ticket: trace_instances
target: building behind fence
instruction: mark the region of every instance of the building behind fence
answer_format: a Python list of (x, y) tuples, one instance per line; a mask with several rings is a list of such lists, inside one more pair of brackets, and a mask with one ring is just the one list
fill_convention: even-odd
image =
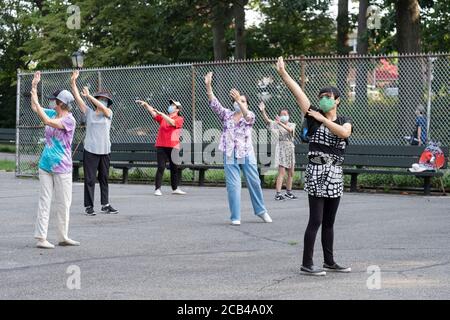
[[(423, 109), (427, 118), (428, 140), (438, 141), (445, 145), (450, 145), (450, 54), (430, 54), (424, 55), (332, 57), (300, 57), (286, 60), (288, 72), (303, 88), (313, 105), (318, 105), (318, 91), (324, 86), (333, 85), (339, 88), (342, 94), (338, 113), (352, 117), (354, 125), (354, 132), (349, 143), (368, 145), (404, 145), (408, 143), (405, 138), (413, 132), (415, 125), (416, 110)], [(264, 99), (270, 117), (275, 118), (281, 108), (290, 110), (291, 121), (301, 125), (303, 118), (295, 99), (276, 72), (274, 59), (266, 60), (232, 61), (188, 64), (88, 69), (83, 69), (78, 80), (78, 87), (89, 86), (91, 93), (101, 89), (111, 92), (114, 99), (111, 138), (113, 143), (155, 143), (158, 125), (144, 108), (135, 103), (136, 98), (145, 100), (163, 112), (167, 109), (169, 99), (176, 99), (183, 104), (184, 131), (200, 142), (207, 129), (216, 128), (220, 130), (221, 124), (209, 107), (203, 78), (208, 71), (214, 71), (213, 82), (214, 92), (224, 106), (232, 108), (232, 101), (229, 92), (232, 87), (249, 96), (249, 108), (257, 114), (256, 129), (266, 127), (257, 104)], [(17, 176), (36, 175), (38, 159), (44, 145), (44, 130), (39, 118), (31, 110), (30, 93), (33, 74), (29, 72), (19, 72), (17, 91), (17, 161), (16, 172)], [(42, 106), (46, 106), (49, 102), (45, 97), (59, 89), (70, 89), (70, 77), (72, 70), (43, 71), (38, 90)], [(84, 139), (83, 116), (75, 105), (73, 112), (78, 124), (74, 140), (75, 145)], [(296, 140), (300, 144), (299, 133), (297, 129)]]

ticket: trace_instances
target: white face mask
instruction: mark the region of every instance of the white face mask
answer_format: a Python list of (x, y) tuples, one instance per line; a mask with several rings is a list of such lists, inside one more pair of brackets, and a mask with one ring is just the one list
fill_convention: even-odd
[(99, 100), (99, 101), (104, 107), (108, 107), (108, 102), (104, 100)]
[(50, 108), (48, 109), (55, 109), (56, 107), (56, 100), (50, 100), (49, 103), (48, 107)]
[(241, 111), (239, 103), (235, 101), (233, 104), (233, 105), (235, 112), (239, 112)]
[(283, 115), (279, 117), (280, 121), (284, 123), (287, 123), (289, 120), (289, 116), (287, 115)]

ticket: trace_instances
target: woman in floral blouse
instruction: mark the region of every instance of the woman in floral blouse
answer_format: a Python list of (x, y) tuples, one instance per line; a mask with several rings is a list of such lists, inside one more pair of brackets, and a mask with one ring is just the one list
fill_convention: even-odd
[(205, 76), (205, 81), (210, 108), (217, 114), (223, 125), (223, 131), (220, 139), (219, 148), (224, 154), (224, 166), (229, 206), (231, 213), (231, 225), (240, 225), (241, 175), (241, 170), (244, 172), (252, 203), (254, 214), (262, 219), (266, 223), (272, 222), (272, 220), (267, 212), (264, 202), (260, 179), (257, 168), (257, 164), (251, 138), (252, 132), (252, 128), (255, 122), (255, 114), (248, 109), (248, 104), (247, 97), (241, 94), (235, 89), (230, 90), (230, 95), (235, 101), (233, 105), (234, 110), (224, 108), (215, 96), (212, 89), (212, 71)]

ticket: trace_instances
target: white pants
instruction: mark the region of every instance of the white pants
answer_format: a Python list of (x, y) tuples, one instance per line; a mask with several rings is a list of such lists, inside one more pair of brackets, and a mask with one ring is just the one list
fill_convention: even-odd
[(57, 233), (58, 243), (68, 239), (68, 230), (70, 209), (72, 198), (72, 174), (52, 174), (40, 169), (39, 170), (40, 190), (40, 194), (35, 231), (35, 238), (42, 239), (47, 239), (47, 235), (52, 199), (54, 194), (53, 212), (56, 214), (57, 226)]

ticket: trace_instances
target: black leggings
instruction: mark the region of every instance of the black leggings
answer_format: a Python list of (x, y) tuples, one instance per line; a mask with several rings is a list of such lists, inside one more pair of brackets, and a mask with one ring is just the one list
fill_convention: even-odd
[(317, 231), (322, 224), (322, 229), (321, 238), (324, 256), (324, 262), (329, 265), (334, 265), (333, 250), (333, 243), (334, 233), (333, 229), (334, 223), (340, 200), (340, 197), (336, 198), (332, 198), (316, 197), (309, 195), (309, 199), (310, 215), (308, 225), (305, 232), (304, 239), (303, 266), (310, 267), (313, 265), (313, 257), (314, 247)]
[(109, 192), (108, 182), (110, 162), (110, 154), (102, 155), (94, 154), (84, 150), (83, 157), (84, 181), (84, 207), (94, 207), (94, 197), (96, 178), (96, 174), (100, 186), (101, 196), (101, 204), (104, 205), (108, 204)]
[(173, 148), (165, 147), (156, 147), (157, 156), (157, 160), (158, 166), (156, 174), (155, 183), (155, 190), (160, 189), (162, 184), (163, 173), (164, 173), (167, 161), (169, 161), (170, 166), (171, 178), (171, 184), (172, 190), (176, 190), (178, 186), (179, 182), (178, 173), (178, 167), (172, 160), (172, 152)]

